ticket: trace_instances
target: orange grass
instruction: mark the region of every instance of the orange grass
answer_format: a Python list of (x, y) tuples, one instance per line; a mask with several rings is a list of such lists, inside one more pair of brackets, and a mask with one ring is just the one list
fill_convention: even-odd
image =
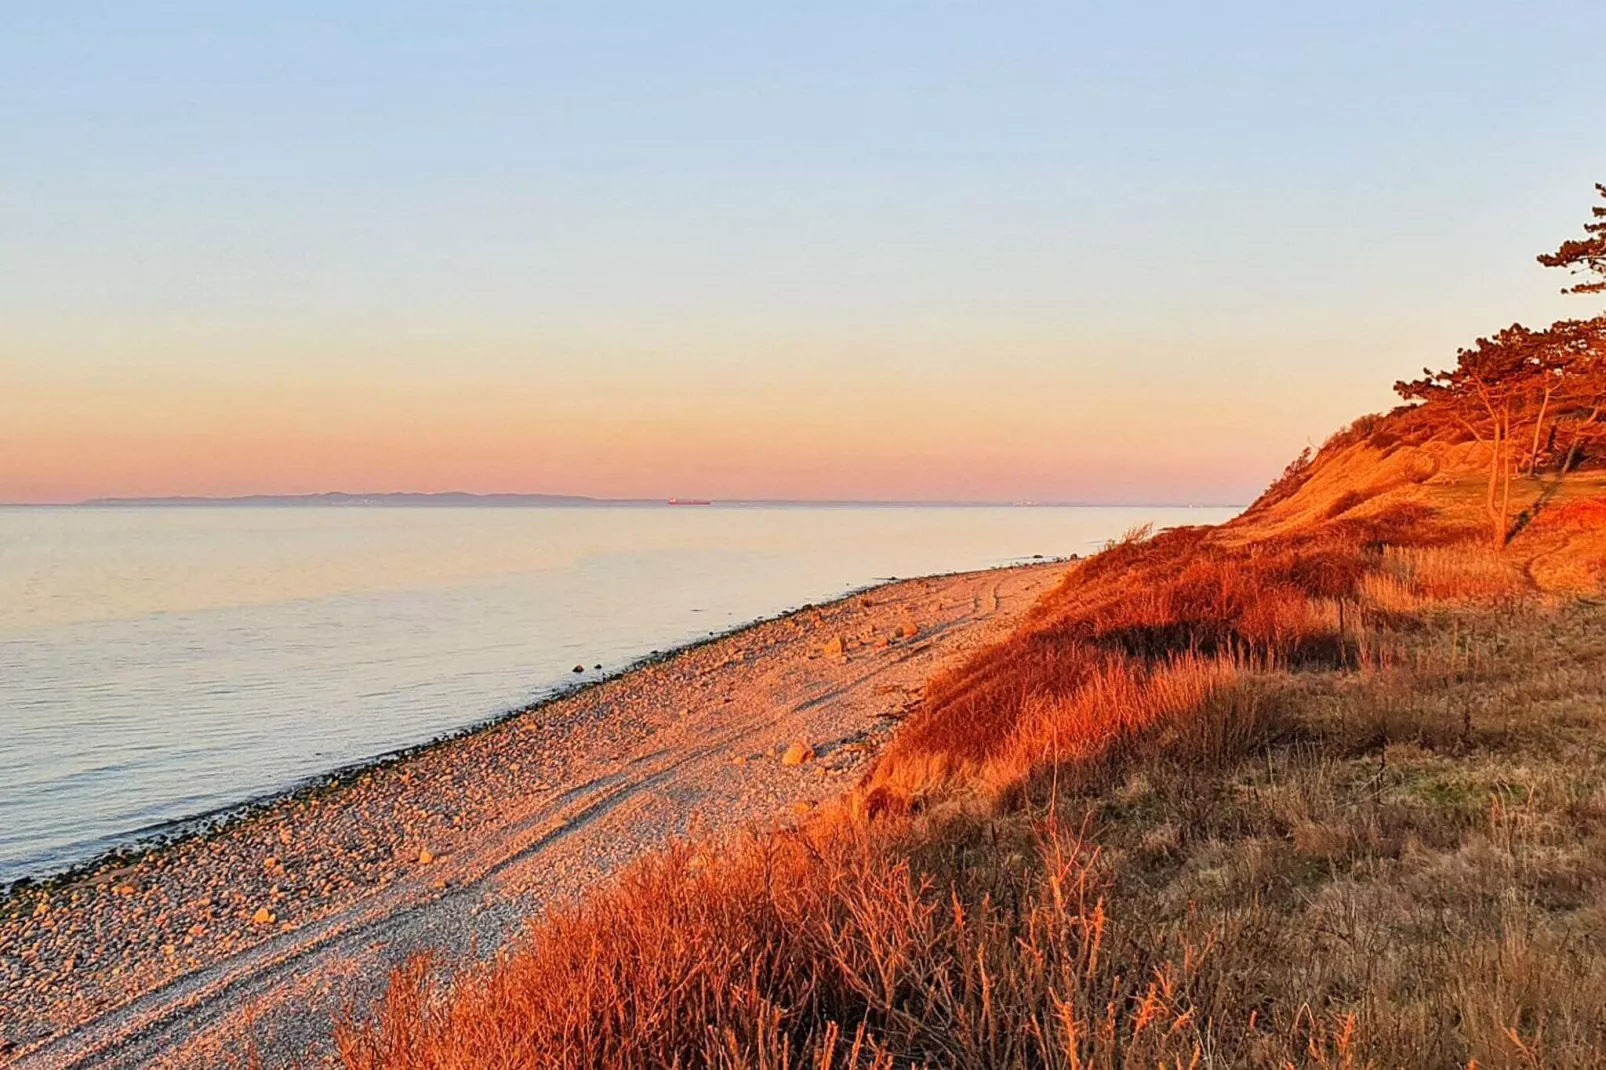
[[(1197, 1066), (1206, 1043), (1221, 1045), (1220, 1015), (1232, 1018), (1238, 1044), (1252, 1042), (1254, 1010), (1234, 1007), (1205, 945), (1143, 967), (1122, 959), (1133, 934), (1112, 931), (1099, 852), (1076, 833), (1046, 827), (998, 865), (968, 865), (964, 848), (913, 861), (908, 827), (869, 833), (840, 826), (831, 833), (755, 841), (705, 871), (689, 867), (690, 850), (678, 848), (633, 871), (619, 887), (545, 923), (529, 947), (448, 990), (434, 984), (426, 959), (397, 974), (377, 1025), (342, 1027), (338, 1044), (348, 1070), (464, 1070), (468, 1068), (669, 1067), (966, 1068)], [(1300, 1042), (1331, 1048), (1342, 1066), (1345, 1041), (1329, 1045), (1326, 1020), (1300, 1027)]]
[[(1483, 732), (1476, 678), (1517, 680), (1544, 647), (1517, 658), (1506, 640), (1469, 652), (1457, 616), (1439, 667), (1425, 668), (1417, 633), (1432, 627), (1429, 614), (1521, 607), (1532, 586), (1516, 563), (1477, 546), (1420, 501), (1380, 505), (1366, 492), (1295, 504), (1308, 520), (1257, 530), (1266, 510), (1297, 497), (1333, 449), (1409, 450), (1426, 433), (1407, 418), (1358, 424), (1307, 465), (1295, 465), (1263, 503), (1227, 527), (1134, 533), (1072, 569), (1014, 635), (928, 683), (922, 708), (903, 726), (847, 803), (801, 829), (754, 836), (720, 853), (682, 844), (636, 866), (613, 887), (538, 922), (523, 945), (449, 983), (423, 958), (397, 975), (377, 1016), (344, 1021), (337, 1036), (346, 1070), (466, 1070), (470, 1068), (1055, 1068), (1543, 1065), (1546, 1041), (1557, 1065), (1593, 1065), (1592, 1028), (1606, 1035), (1606, 961), (1575, 950), (1602, 934), (1594, 915), (1556, 915), (1534, 889), (1577, 881), (1549, 839), (1491, 846), (1440, 758), (1513, 743), (1513, 731)], [(1559, 793), (1554, 827), (1606, 841), (1606, 807)], [(1305, 695), (1339, 711), (1316, 728), (1288, 706)], [(1435, 897), (1432, 932), (1416, 922), (1417, 873)], [(1425, 771), (1388, 779), (1391, 758)]]
[(1147, 722), (1166, 704), (1158, 689), (1205, 670), (1203, 658), (1245, 659), (1263, 665), (1343, 667), (1357, 663), (1368, 623), (1387, 613), (1421, 609), (1425, 604), (1515, 596), (1525, 586), (1519, 572), (1475, 548), (1434, 545), (1447, 537), (1413, 513), (1356, 521), (1331, 521), (1300, 535), (1229, 543), (1222, 529), (1180, 528), (1151, 537), (1139, 530), (1072, 569), (1014, 635), (929, 683), (923, 708), (889, 744), (866, 782), (866, 807), (873, 813), (914, 806), (988, 769), (987, 781), (997, 786), (1010, 774), (1026, 777), (1040, 760), (1022, 739), (1023, 721), (1041, 718), (1035, 711), (1086, 702), (1090, 681), (1109, 689), (1121, 680), (1124, 694), (1066, 725), (1056, 742), (1072, 757), (1120, 724)]

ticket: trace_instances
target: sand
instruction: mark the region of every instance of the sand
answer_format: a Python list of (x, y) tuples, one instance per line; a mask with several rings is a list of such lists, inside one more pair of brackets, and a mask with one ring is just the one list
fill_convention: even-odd
[[(0, 1065), (30, 1068), (229, 1066), (253, 1050), (267, 1067), (332, 1063), (331, 1024), (343, 1007), (370, 1007), (391, 968), (418, 950), (433, 949), (446, 969), (461, 968), (506, 946), (543, 907), (575, 897), (640, 856), (680, 836), (722, 837), (795, 820), (813, 804), (851, 787), (895, 723), (918, 705), (922, 683), (934, 672), (1007, 633), (1066, 566), (1049, 564), (899, 582), (740, 630), (343, 781), (272, 803), (227, 828), (188, 838), (130, 863), (108, 863), (69, 886), (21, 891), (0, 904)], [(789, 765), (782, 755), (795, 742), (813, 750), (812, 759)]]

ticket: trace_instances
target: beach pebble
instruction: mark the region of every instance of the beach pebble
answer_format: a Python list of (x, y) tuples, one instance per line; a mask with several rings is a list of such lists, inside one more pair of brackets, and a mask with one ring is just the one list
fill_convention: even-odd
[(573, 667), (572, 672), (578, 674), (584, 673), (586, 671), (584, 666), (578, 664)]
[[(332, 918), (405, 915), (407, 931), (452, 949), (459, 936), (455, 890), (484, 864), (481, 841), (503, 837), (509, 815), (595, 775), (594, 764), (616, 764), (700, 744), (689, 728), (706, 720), (709, 731), (742, 729), (747, 714), (791, 707), (857, 671), (847, 663), (918, 632), (913, 613), (925, 615), (933, 639), (958, 635), (951, 604), (967, 625), (974, 599), (962, 580), (960, 594), (938, 606), (877, 594), (868, 615), (858, 595), (804, 615), (757, 626), (739, 640), (687, 651), (652, 667), (595, 685), (488, 730), (350, 775), (139, 859), (109, 858), (94, 874), (60, 890), (28, 889), (0, 910), (0, 995), (9, 1016), (0, 1034), (15, 1037), (14, 1022), (42, 1037), (71, 1023), (117, 1020), (130, 996), (154, 992), (180, 969), (273, 969), (235, 958), (279, 936)], [(499, 942), (517, 931), (528, 908), (610, 873), (658, 840), (679, 833), (688, 815), (677, 789), (689, 788), (714, 831), (724, 835), (750, 820), (806, 821), (813, 809), (796, 795), (830, 796), (902, 716), (918, 708), (923, 667), (882, 654), (875, 681), (850, 681), (847, 698), (799, 708), (752, 739), (737, 732), (667, 785), (642, 791), (626, 818), (559, 841), (545, 864), (496, 876), (498, 894), (462, 913), (482, 917), (471, 935)], [(323, 991), (366, 999), (381, 993), (388, 951), (377, 945), (361, 953), (376, 969), (311, 977)], [(328, 1018), (289, 1000), (270, 1009), (285, 1052), (325, 1035)], [(347, 969), (317, 952), (306, 961), (319, 973)], [(394, 903), (367, 899), (382, 888), (393, 888)], [(994, 631), (1010, 623), (1007, 612), (985, 627)], [(671, 739), (648, 743), (656, 728)]]

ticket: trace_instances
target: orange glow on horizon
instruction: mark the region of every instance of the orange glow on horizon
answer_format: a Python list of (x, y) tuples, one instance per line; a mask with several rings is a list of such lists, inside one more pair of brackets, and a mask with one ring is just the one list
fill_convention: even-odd
[(782, 389), (750, 388), (697, 393), (439, 390), (396, 387), (385, 389), (180, 390), (168, 387), (36, 392), (18, 399), (0, 431), (0, 501), (67, 502), (88, 498), (346, 491), (438, 491), (567, 493), (609, 497), (664, 497), (945, 500), (1235, 501), (1287, 452), (1280, 445), (1226, 444), (1219, 427), (1254, 420), (1253, 411), (1212, 409), (1207, 423), (1159, 403), (1112, 410), (1104, 398), (1080, 405), (1033, 392), (919, 389), (835, 394)]

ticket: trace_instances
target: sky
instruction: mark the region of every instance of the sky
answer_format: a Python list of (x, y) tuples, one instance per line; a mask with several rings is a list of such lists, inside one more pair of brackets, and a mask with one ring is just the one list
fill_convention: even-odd
[(1389, 385), (1503, 325), (1588, 313), (1533, 256), (1579, 234), (1606, 168), (1606, 5), (1594, 2), (1108, 3), (430, 3), (15, 3), (0, 4), (0, 502), (63, 502), (98, 496), (452, 490), (665, 497), (1232, 503), (1250, 500), (1301, 448), (1394, 401)]

